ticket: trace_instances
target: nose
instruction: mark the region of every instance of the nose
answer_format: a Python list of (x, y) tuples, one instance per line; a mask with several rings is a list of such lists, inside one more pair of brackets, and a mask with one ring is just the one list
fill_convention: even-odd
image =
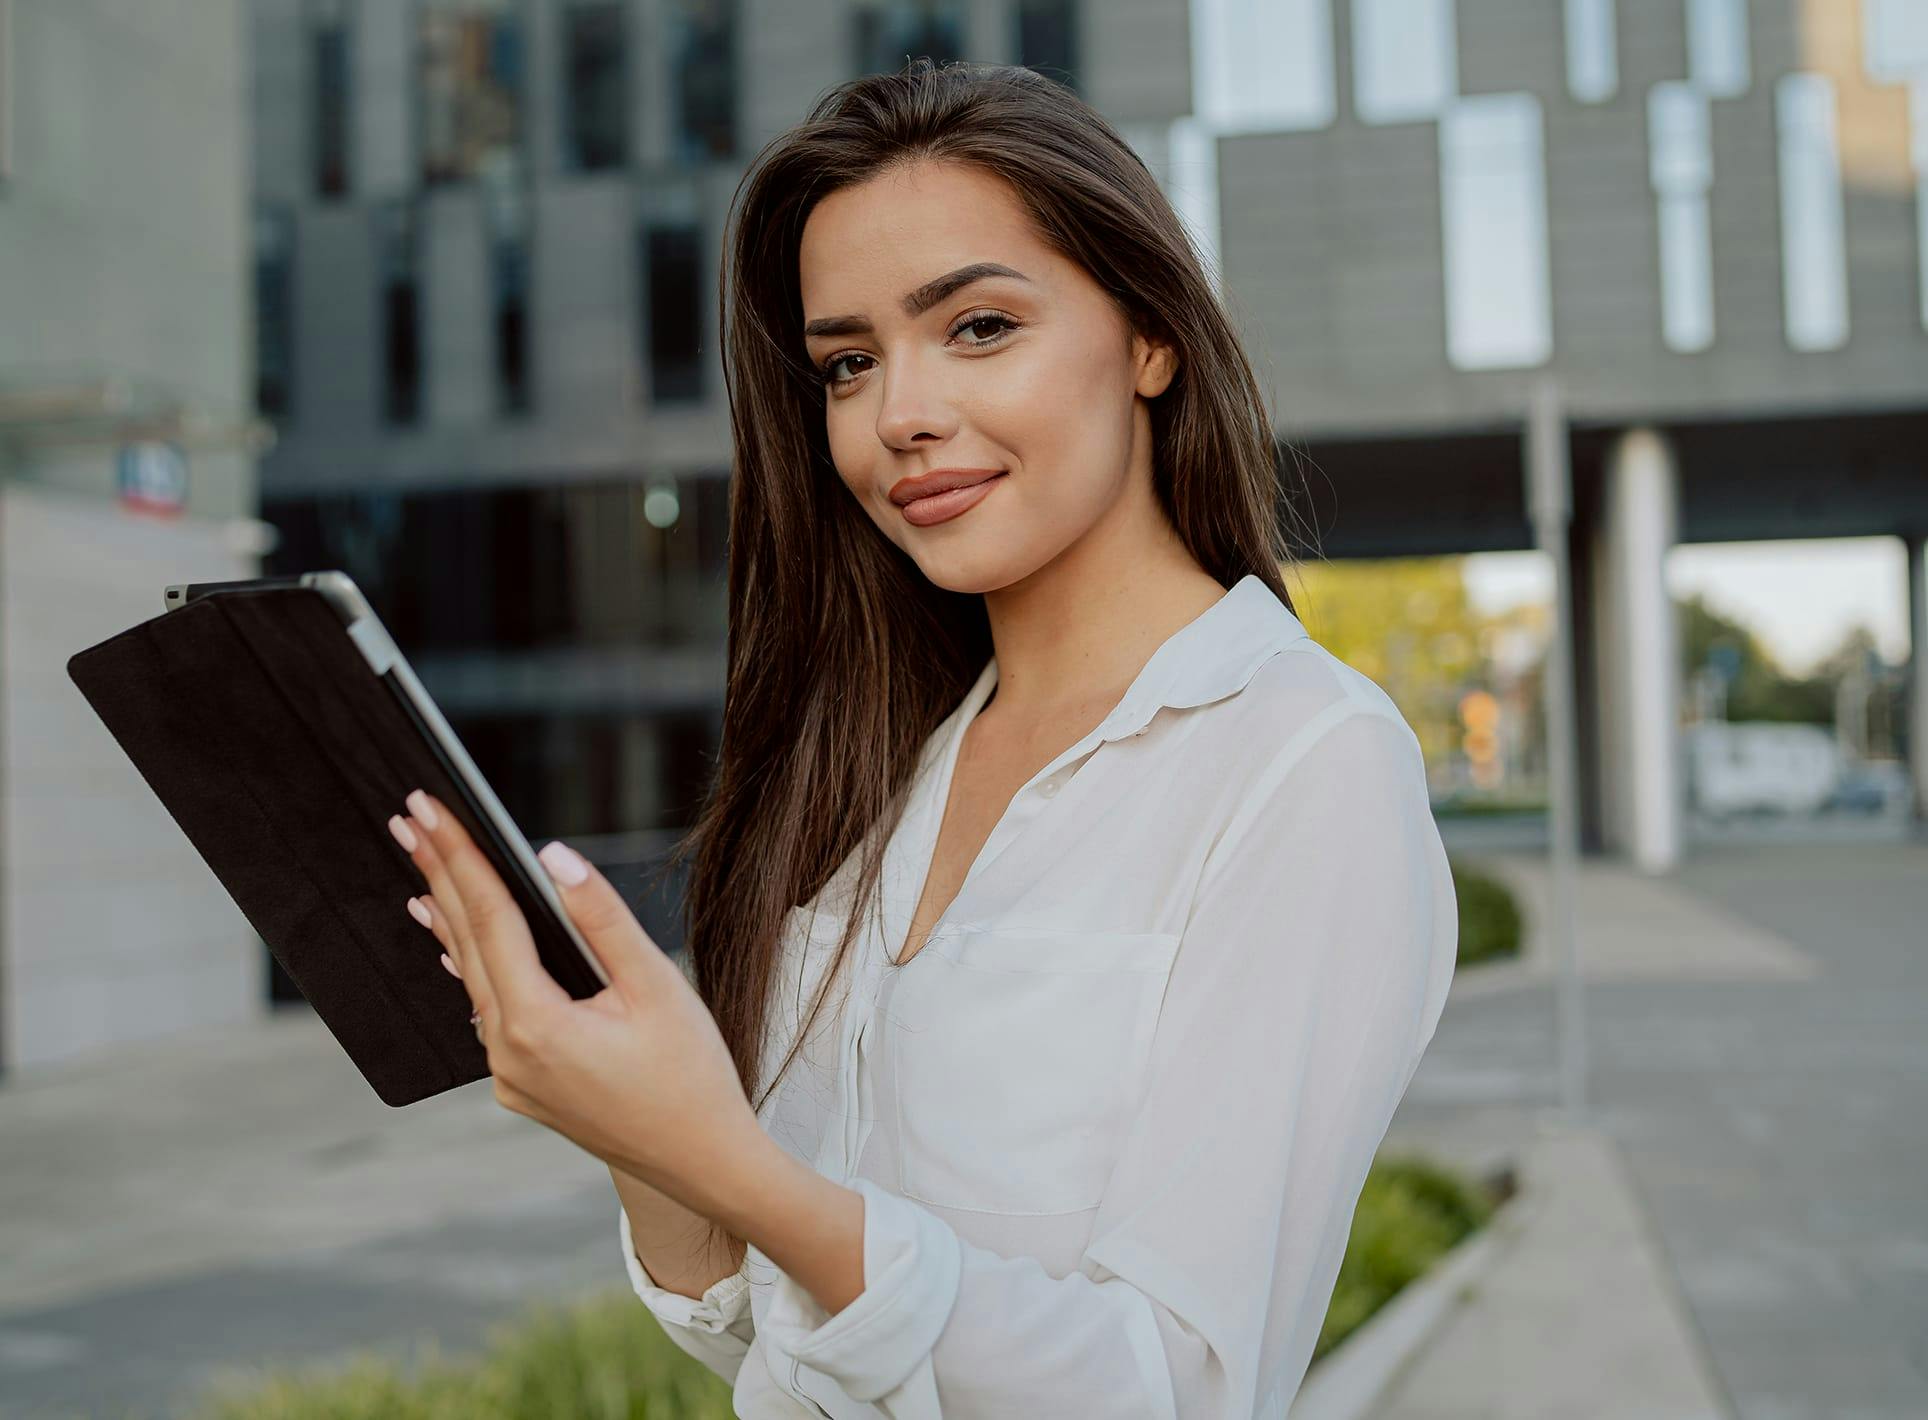
[(956, 417), (942, 371), (913, 353), (891, 361), (884, 367), (882, 396), (877, 418), (877, 431), (881, 442), (894, 449), (910, 452), (923, 443), (948, 440), (956, 430)]

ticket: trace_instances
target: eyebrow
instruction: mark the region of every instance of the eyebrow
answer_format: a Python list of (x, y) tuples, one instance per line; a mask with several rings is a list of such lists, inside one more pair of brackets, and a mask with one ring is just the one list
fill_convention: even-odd
[[(1029, 283), (1030, 279), (1017, 270), (996, 262), (981, 262), (960, 267), (909, 292), (902, 299), (902, 307), (908, 316), (915, 318), (962, 288), (977, 281), (993, 277), (1008, 277)], [(874, 329), (868, 318), (857, 316), (839, 316), (812, 320), (804, 326), (804, 337), (870, 334)]]

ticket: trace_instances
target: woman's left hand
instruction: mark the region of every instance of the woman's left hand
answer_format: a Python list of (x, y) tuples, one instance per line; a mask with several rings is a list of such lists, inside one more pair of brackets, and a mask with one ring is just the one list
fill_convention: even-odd
[(390, 829), (428, 883), (429, 924), (470, 996), (500, 1105), (557, 1131), (606, 1163), (641, 1179), (692, 1210), (715, 1219), (727, 1211), (737, 1182), (751, 1177), (769, 1140), (748, 1104), (735, 1065), (708, 1009), (678, 966), (655, 944), (601, 873), (558, 841), (540, 853), (572, 919), (610, 976), (610, 986), (586, 1000), (571, 998), (540, 963), (526, 919), (492, 864), (441, 802), (416, 789), (406, 800), (411, 815), (391, 818)]

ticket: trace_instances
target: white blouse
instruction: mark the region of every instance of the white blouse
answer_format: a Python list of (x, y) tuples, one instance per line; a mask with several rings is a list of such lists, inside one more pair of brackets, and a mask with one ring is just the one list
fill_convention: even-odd
[[(1332, 1291), (1365, 1175), (1440, 1015), (1457, 954), (1457, 906), (1414, 734), (1384, 691), (1319, 645), (1259, 577), (1250, 575), (1161, 645), (1105, 720), (1017, 791), (922, 950), (896, 965), (930, 864), (964, 730), (996, 685), (995, 658), (924, 747), (911, 800), (886, 848), (879, 925), (867, 924), (804, 1049), (759, 1114), (766, 1130), (793, 1155), (864, 1196), (864, 1291), (834, 1317), (752, 1245), (740, 1270), (695, 1300), (656, 1286), (636, 1257), (626, 1214), (617, 1210), (629, 1281), (675, 1343), (733, 1384), (738, 1416), (983, 1420), (1049, 1416), (1225, 1420), (1283, 1416), (1306, 1371)], [(846, 917), (853, 856), (815, 901), (789, 916), (765, 1071), (786, 1054)]]

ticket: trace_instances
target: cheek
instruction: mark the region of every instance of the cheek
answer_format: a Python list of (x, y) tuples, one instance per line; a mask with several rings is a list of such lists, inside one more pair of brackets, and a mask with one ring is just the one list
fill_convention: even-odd
[(874, 426), (851, 416), (846, 407), (833, 404), (827, 409), (825, 418), (826, 440), (833, 465), (848, 491), (861, 499), (870, 483), (871, 464), (881, 447), (875, 435)]

